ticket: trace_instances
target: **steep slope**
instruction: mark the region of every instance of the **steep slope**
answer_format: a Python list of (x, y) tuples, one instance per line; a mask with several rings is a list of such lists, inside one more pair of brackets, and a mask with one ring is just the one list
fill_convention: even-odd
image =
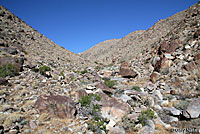
[(104, 54), (108, 52), (106, 51), (111, 51), (112, 46), (116, 44), (120, 39), (111, 39), (113, 40), (108, 40), (101, 42), (98, 44), (97, 44), (84, 52), (79, 54), (79, 55), (88, 60), (97, 61), (98, 63), (99, 58), (100, 60), (99, 54)]
[[(10, 12), (5, 8), (1, 6), (0, 7), (0, 42), (6, 46), (11, 48), (12, 47), (17, 47), (23, 49), (23, 53), (24, 56), (26, 60), (25, 59), (25, 64), (45, 64), (57, 68), (55, 67), (71, 68), (75, 66), (75, 68), (80, 67), (82, 67), (85, 63), (85, 61), (80, 57), (76, 54), (65, 49), (64, 48), (57, 45), (52, 41), (46, 37), (35, 30), (20, 19)], [(19, 55), (22, 54), (22, 53), (19, 53)]]
[[(99, 47), (99, 50), (103, 51), (105, 53), (100, 53), (98, 54), (98, 58), (97, 60), (102, 63), (107, 63), (105, 64), (111, 63), (114, 59), (116, 62), (116, 60), (120, 61), (129, 60), (141, 53), (143, 47), (146, 47), (154, 43), (160, 39), (161, 37), (166, 35), (172, 30), (177, 27), (178, 24), (185, 19), (187, 14), (188, 14), (188, 10), (185, 10), (170, 17), (164, 20), (161, 20), (156, 23), (150, 28), (148, 30), (144, 31), (136, 32), (138, 31), (131, 33), (134, 35), (127, 35), (127, 38), (126, 36), (117, 42), (107, 48)], [(89, 53), (91, 54), (93, 53), (92, 50), (94, 49), (90, 49), (89, 51), (84, 52), (81, 54), (83, 57)], [(88, 60), (95, 61), (97, 56), (95, 55), (96, 56), (91, 55)]]

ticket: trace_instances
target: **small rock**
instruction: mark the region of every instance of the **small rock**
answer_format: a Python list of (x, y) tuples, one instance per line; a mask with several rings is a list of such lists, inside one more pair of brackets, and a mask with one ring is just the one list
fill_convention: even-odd
[(179, 116), (181, 113), (181, 111), (176, 109), (177, 108), (171, 107), (172, 108), (168, 107), (163, 107), (163, 110), (170, 114), (174, 116)]
[(121, 127), (113, 127), (115, 128), (111, 128), (108, 133), (109, 134), (125, 134), (125, 130)]

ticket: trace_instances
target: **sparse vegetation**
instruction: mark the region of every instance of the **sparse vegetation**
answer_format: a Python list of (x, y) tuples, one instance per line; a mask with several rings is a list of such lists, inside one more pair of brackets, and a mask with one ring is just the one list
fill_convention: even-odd
[(115, 80), (104, 79), (104, 84), (110, 88), (113, 88), (117, 83), (117, 81)]
[(127, 116), (125, 116), (122, 118), (123, 128), (127, 131), (136, 131), (135, 128), (135, 124), (134, 120), (129, 119)]
[(88, 72), (87, 70), (84, 70), (80, 72), (82, 73), (80, 74), (84, 74)]
[(0, 66), (0, 77), (4, 77), (8, 76), (12, 77), (18, 75), (19, 73), (16, 67), (17, 66), (15, 66), (12, 64), (5, 64), (7, 65)]
[(147, 125), (146, 124), (146, 121), (149, 120), (154, 119), (155, 118), (154, 111), (149, 108), (146, 110), (141, 112), (141, 113), (138, 119), (143, 126)]
[(94, 132), (100, 133), (102, 129), (103, 130), (106, 132), (106, 127), (104, 123), (105, 121), (106, 120), (102, 118), (99, 113), (100, 111), (100, 106), (98, 104), (94, 104), (94, 101), (100, 101), (101, 99), (102, 98), (98, 95), (94, 94), (90, 94), (86, 96), (83, 96), (79, 101), (79, 102), (83, 108), (84, 106), (89, 113), (90, 113), (93, 118), (89, 123), (88, 121), (88, 129)]
[(65, 79), (64, 70), (60, 72), (60, 75), (63, 76), (64, 80)]
[(133, 85), (132, 90), (141, 91), (140, 87), (138, 86), (134, 86)]
[(50, 67), (45, 65), (43, 67), (42, 65), (39, 69), (39, 73), (42, 75), (46, 75), (45, 74), (47, 71), (51, 71)]
[(111, 67), (115, 64), (112, 63), (105, 66), (106, 67)]

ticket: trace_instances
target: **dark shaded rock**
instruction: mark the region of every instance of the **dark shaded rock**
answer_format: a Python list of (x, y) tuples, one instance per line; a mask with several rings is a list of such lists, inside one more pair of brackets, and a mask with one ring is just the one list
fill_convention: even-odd
[(22, 71), (23, 70), (23, 66), (24, 60), (23, 58), (13, 57), (1, 57), (0, 60), (0, 66), (1, 66), (5, 65), (10, 64), (14, 65), (17, 69), (18, 71)]
[(133, 78), (137, 76), (137, 73), (133, 71), (129, 68), (129, 64), (130, 63), (126, 62), (122, 64), (120, 68), (119, 75), (123, 76), (121, 77), (129, 78)]
[(110, 93), (113, 93), (113, 89), (110, 88), (106, 86), (103, 82), (100, 82), (94, 86), (96, 86), (96, 88), (102, 89), (102, 91)]
[(76, 112), (76, 110), (75, 105), (73, 101), (70, 97), (57, 95), (58, 96), (51, 95), (49, 96), (40, 96), (37, 100), (35, 104), (35, 108), (39, 110), (41, 114), (42, 113), (44, 112), (47, 113), (52, 116), (55, 116), (61, 118), (73, 118)]
[(191, 118), (198, 118), (200, 115), (200, 98), (197, 98), (193, 100), (187, 107), (183, 112), (183, 116), (190, 119)]
[(200, 29), (199, 29), (195, 32), (194, 37), (194, 38), (198, 38), (200, 35)]
[(9, 84), (8, 80), (4, 78), (0, 78), (0, 85), (8, 85)]
[(159, 61), (158, 60), (154, 66), (154, 71), (160, 72), (160, 73), (164, 74), (168, 74), (169, 73), (169, 69), (171, 62), (171, 61), (166, 58), (161, 58)]

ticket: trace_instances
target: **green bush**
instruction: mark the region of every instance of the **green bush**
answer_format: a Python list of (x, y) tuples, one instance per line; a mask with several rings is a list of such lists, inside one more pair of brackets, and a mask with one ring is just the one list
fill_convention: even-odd
[[(79, 99), (80, 104), (81, 102), (81, 106), (86, 107), (90, 107), (91, 101), (94, 100), (100, 101), (101, 99), (102, 98), (98, 95), (94, 94), (90, 94), (86, 96), (83, 96), (80, 101)], [(95, 105), (94, 107), (96, 107)]]
[(60, 75), (63, 76), (64, 80), (65, 78), (64, 71), (62, 71), (61, 70)]
[(40, 74), (45, 75), (46, 70), (47, 71), (51, 71), (50, 67), (49, 67), (45, 65), (43, 67), (42, 65), (39, 69)]
[(146, 121), (149, 120), (154, 119), (155, 118), (154, 111), (149, 108), (146, 110), (141, 112), (140, 117), (139, 115), (138, 119), (143, 126), (147, 125), (146, 124)]
[(84, 96), (79, 100), (79, 104), (80, 103), (82, 107), (85, 107), (87, 112), (90, 113), (93, 118), (92, 119), (89, 123), (88, 121), (88, 129), (94, 132), (101, 133), (101, 130), (104, 130), (106, 133), (106, 126), (104, 124), (105, 120), (101, 117), (99, 111), (100, 113), (100, 105), (96, 104), (94, 104), (94, 101), (100, 101), (101, 99), (102, 98), (98, 95), (94, 94), (90, 94), (86, 96)]
[(133, 85), (132, 90), (141, 91), (140, 87), (138, 86), (134, 86)]
[(7, 65), (0, 66), (0, 77), (4, 77), (8, 76), (12, 77), (18, 75), (19, 73), (17, 69), (17, 67), (12, 64), (5, 64)]
[(104, 84), (110, 88), (113, 88), (114, 86), (115, 84), (116, 86), (117, 82), (116, 80), (111, 80), (105, 79), (104, 82)]
[(87, 70), (83, 70), (82, 72), (81, 70), (81, 74), (83, 74), (87, 73)]

